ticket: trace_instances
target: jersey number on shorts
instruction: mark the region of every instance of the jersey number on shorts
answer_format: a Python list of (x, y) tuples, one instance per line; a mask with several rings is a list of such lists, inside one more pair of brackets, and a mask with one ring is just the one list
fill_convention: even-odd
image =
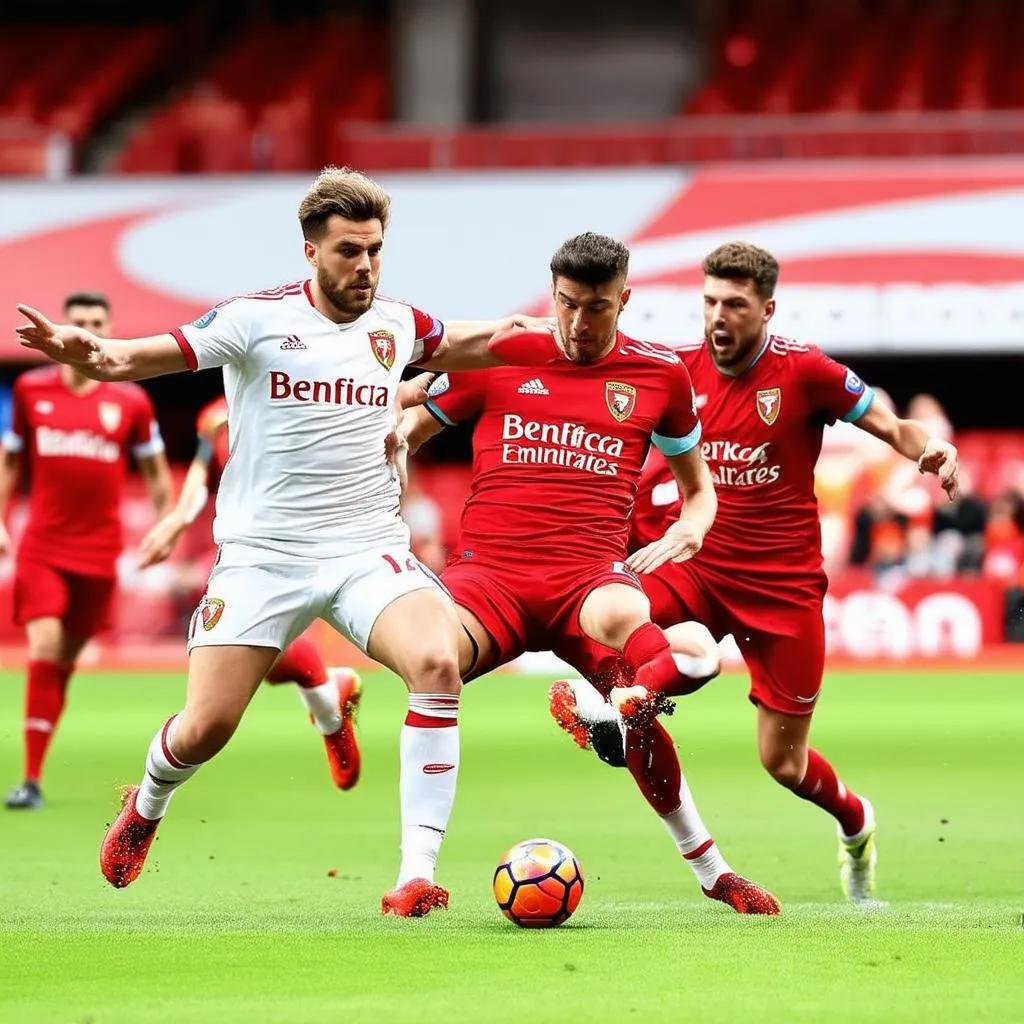
[(404, 565), (391, 556), (386, 554), (381, 557), (392, 567), (396, 574), (405, 571), (415, 572), (420, 571), (421, 567), (417, 560), (411, 556), (406, 559)]

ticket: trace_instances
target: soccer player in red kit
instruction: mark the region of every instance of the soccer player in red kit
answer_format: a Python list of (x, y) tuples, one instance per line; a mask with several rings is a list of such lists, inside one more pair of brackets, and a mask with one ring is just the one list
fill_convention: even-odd
[[(11, 547), (3, 521), (23, 460), (29, 463), (31, 482), (28, 523), (17, 553), (14, 587), (14, 612), (17, 623), (26, 629), (28, 656), (24, 733), (25, 755), (24, 781), (6, 796), (6, 808), (33, 809), (44, 806), (40, 786), (46, 754), (63, 711), (68, 683), (85, 642), (107, 626), (116, 583), (116, 561), (122, 550), (120, 509), (129, 456), (136, 459), (158, 516), (169, 509), (173, 487), (152, 403), (140, 385), (95, 382), (68, 366), (47, 366), (21, 374), (14, 385), (12, 425), (3, 438), (3, 458), (0, 473), (0, 553)], [(81, 293), (68, 296), (64, 308), (68, 322), (109, 337), (110, 305), (102, 294)], [(154, 562), (168, 556), (169, 548), (154, 553)]]
[[(770, 253), (747, 243), (728, 243), (711, 252), (703, 262), (705, 337), (700, 344), (679, 352), (693, 379), (705, 427), (701, 450), (711, 469), (719, 499), (717, 519), (697, 558), (683, 564), (665, 564), (643, 579), (655, 622), (663, 625), (695, 619), (706, 624), (717, 639), (733, 633), (751, 674), (750, 700), (757, 706), (757, 739), (762, 764), (777, 782), (831, 814), (838, 822), (842, 886), (854, 902), (870, 901), (875, 887), (875, 814), (869, 801), (842, 784), (831, 764), (808, 744), (811, 719), (822, 685), (825, 651), (823, 600), (826, 588), (813, 476), (825, 425), (843, 419), (880, 438), (925, 471), (937, 474), (951, 500), (957, 494), (957, 451), (949, 442), (931, 437), (922, 423), (897, 418), (856, 374), (815, 347), (772, 335), (768, 329), (780, 266)], [(653, 464), (649, 478), (651, 492), (668, 481)]]
[[(684, 683), (661, 630), (650, 621), (649, 604), (635, 572), (625, 565), (628, 519), (643, 461), (652, 442), (663, 452), (686, 500), (679, 518), (666, 526), (654, 564), (693, 555), (715, 517), (714, 492), (699, 447), (701, 429), (689, 376), (680, 360), (665, 347), (625, 337), (616, 327), (627, 298), (628, 249), (610, 238), (587, 233), (564, 242), (551, 261), (559, 340), (520, 360), (515, 333), (491, 342), (507, 366), (437, 379), (423, 408), (405, 410), (401, 428), (413, 450), (443, 427), (479, 414), (474, 440), (474, 473), (456, 551), (441, 579), (455, 600), (466, 634), (459, 661), (464, 678), (476, 677), (528, 650), (551, 650), (591, 677), (623, 657), (651, 689)], [(778, 903), (769, 893), (732, 872), (705, 829), (676, 759), (672, 772), (644, 790), (708, 895), (746, 913), (778, 913)], [(637, 747), (626, 756), (639, 779), (639, 763), (650, 753)], [(649, 732), (668, 736), (657, 722)], [(538, 348), (535, 333), (525, 341)]]
[[(326, 668), (315, 644), (301, 636), (291, 642), (280, 654), (267, 673), (266, 682), (273, 684), (294, 682), (314, 724), (323, 736), (332, 780), (339, 789), (348, 790), (358, 783), (361, 759), (354, 727), (354, 719), (361, 696), (361, 681), (357, 673), (346, 667)], [(206, 405), (197, 416), (198, 445), (174, 509), (151, 529), (140, 546), (140, 565), (144, 567), (158, 560), (160, 552), (173, 546), (206, 504), (210, 493), (216, 489), (230, 454), (227, 400), (221, 397)]]

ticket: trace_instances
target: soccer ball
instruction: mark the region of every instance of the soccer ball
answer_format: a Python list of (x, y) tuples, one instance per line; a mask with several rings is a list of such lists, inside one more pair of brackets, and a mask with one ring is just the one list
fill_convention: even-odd
[(545, 928), (559, 926), (569, 918), (578, 906), (583, 893), (584, 881), (582, 869), (570, 849), (551, 839), (537, 838), (523, 841), (510, 848), (499, 861), (493, 879), (493, 890), (497, 904), (507, 918), (518, 926), (528, 928)]

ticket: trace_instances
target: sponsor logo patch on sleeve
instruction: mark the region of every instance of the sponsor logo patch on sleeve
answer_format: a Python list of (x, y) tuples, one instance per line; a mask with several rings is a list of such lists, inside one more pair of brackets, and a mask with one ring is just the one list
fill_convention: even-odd
[(865, 389), (865, 384), (853, 371), (848, 369), (846, 375), (844, 385), (845, 389), (850, 393), (856, 395), (863, 393)]
[(435, 398), (440, 396), (447, 392), (450, 388), (450, 381), (447, 373), (438, 376), (431, 384), (427, 392), (428, 398)]
[(200, 329), (208, 327), (217, 316), (217, 309), (212, 309), (191, 323), (191, 326)]

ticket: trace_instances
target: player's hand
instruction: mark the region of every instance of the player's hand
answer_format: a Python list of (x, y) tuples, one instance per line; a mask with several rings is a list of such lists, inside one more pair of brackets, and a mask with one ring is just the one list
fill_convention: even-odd
[(648, 574), (667, 562), (682, 562), (691, 558), (700, 550), (703, 540), (702, 532), (695, 524), (687, 520), (678, 520), (668, 528), (662, 538), (633, 553), (626, 561), (627, 567), (638, 573)]
[(400, 382), (398, 389), (398, 413), (405, 409), (422, 405), (426, 402), (429, 396), (428, 392), (430, 387), (439, 375), (437, 372), (427, 372), (419, 373), (416, 377)]
[(959, 493), (958, 466), (958, 451), (954, 445), (946, 441), (930, 437), (925, 446), (924, 451), (918, 461), (919, 471), (923, 474), (936, 474), (942, 487), (950, 501), (955, 501)]
[(6, 527), (1, 521), (0, 524), (0, 556), (8, 554), (11, 547), (10, 537)]
[(532, 331), (541, 330), (557, 331), (557, 320), (554, 316), (538, 317), (521, 314), (514, 314), (502, 320), (499, 329), (496, 333), (514, 328), (519, 328)]
[(17, 308), (31, 323), (16, 329), (21, 345), (41, 352), (53, 361), (80, 366), (98, 363), (102, 350), (100, 340), (88, 330), (71, 325), (55, 324), (39, 311), (29, 306), (19, 304)]
[(177, 541), (187, 524), (175, 513), (171, 513), (156, 523), (148, 532), (140, 544), (138, 563), (139, 568), (146, 568), (164, 561), (169, 557)]

